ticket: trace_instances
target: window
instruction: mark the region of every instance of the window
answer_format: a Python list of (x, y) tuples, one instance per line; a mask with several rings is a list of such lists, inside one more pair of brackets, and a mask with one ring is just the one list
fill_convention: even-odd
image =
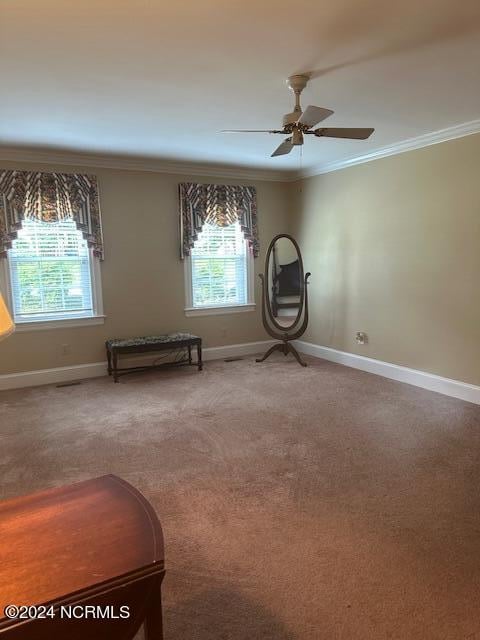
[(208, 310), (214, 310), (218, 313), (227, 310), (248, 310), (253, 307), (251, 292), (252, 288), (251, 284), (252, 260), (250, 252), (239, 223), (235, 223), (224, 227), (205, 223), (186, 264), (187, 274), (187, 315), (197, 315)]
[(19, 324), (85, 319), (99, 316), (100, 296), (95, 285), (98, 281), (97, 267), (85, 240), (72, 219), (53, 223), (28, 220), (23, 221), (22, 227), (8, 252), (8, 278), (10, 286), (11, 306), (15, 322)]

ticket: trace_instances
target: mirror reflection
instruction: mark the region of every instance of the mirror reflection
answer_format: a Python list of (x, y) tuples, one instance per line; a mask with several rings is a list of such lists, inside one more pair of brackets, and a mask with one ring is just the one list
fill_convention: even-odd
[(271, 312), (278, 325), (287, 328), (292, 327), (295, 323), (300, 310), (301, 300), (301, 290), (303, 277), (300, 266), (300, 262), (296, 247), (288, 237), (280, 237), (275, 242), (270, 253), (269, 276), (269, 296)]

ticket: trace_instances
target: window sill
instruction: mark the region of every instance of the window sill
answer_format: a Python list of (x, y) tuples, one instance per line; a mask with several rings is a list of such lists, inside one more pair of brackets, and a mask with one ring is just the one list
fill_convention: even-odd
[(205, 307), (203, 308), (185, 308), (185, 314), (187, 317), (198, 316), (221, 315), (254, 311), (256, 307), (255, 303), (232, 306)]
[(60, 329), (72, 327), (91, 326), (104, 324), (106, 315), (98, 315), (96, 316), (75, 318), (63, 319), (43, 320), (32, 322), (18, 322), (15, 326), (15, 330), (17, 333), (44, 330)]

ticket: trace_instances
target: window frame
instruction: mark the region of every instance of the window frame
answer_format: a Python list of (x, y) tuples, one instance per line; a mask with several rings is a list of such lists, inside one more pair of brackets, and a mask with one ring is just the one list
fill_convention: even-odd
[(185, 303), (184, 313), (187, 317), (213, 315), (222, 315), (254, 311), (256, 307), (254, 296), (254, 258), (250, 246), (245, 239), (246, 247), (246, 292), (247, 302), (243, 304), (234, 304), (216, 305), (201, 307), (193, 307), (193, 300), (192, 263), (191, 255), (185, 256), (184, 261)]
[[(92, 300), (93, 312), (91, 316), (80, 315), (67, 318), (40, 318), (37, 320), (23, 320), (17, 321), (14, 319), (16, 332), (27, 332), (31, 331), (84, 326), (88, 326), (104, 324), (105, 317), (103, 307), (103, 297), (102, 293), (100, 261), (94, 254), (92, 248), (88, 248), (88, 253), (89, 257)], [(6, 258), (0, 258), (0, 290), (3, 295), (8, 309), (13, 319), (14, 317), (14, 309), (12, 288), (10, 266), (10, 256), (8, 250)]]

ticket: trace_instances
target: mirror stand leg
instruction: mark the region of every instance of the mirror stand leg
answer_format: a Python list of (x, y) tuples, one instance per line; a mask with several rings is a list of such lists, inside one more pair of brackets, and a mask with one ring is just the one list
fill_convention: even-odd
[(279, 350), (283, 351), (283, 344), (281, 343), (277, 343), (273, 345), (273, 346), (269, 348), (262, 358), (257, 358), (256, 361), (257, 363), (262, 362), (268, 358), (274, 351)]
[(298, 352), (294, 346), (287, 342), (288, 346), (288, 351), (290, 351), (300, 365), (304, 367), (307, 367), (307, 363), (302, 360), (299, 353)]

